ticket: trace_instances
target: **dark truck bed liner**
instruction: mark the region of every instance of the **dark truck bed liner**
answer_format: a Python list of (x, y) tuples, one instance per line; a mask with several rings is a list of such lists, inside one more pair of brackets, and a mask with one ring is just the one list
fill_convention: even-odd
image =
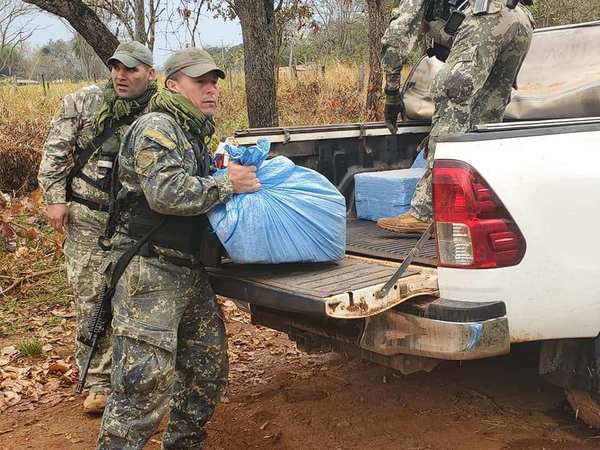
[[(408, 253), (416, 244), (418, 237), (407, 235), (400, 235), (396, 233), (379, 228), (375, 223), (367, 220), (353, 219), (349, 219), (347, 223), (347, 240), (346, 253), (351, 254), (383, 259), (391, 261), (402, 262)], [(412, 262), (434, 267), (437, 265), (437, 252), (434, 240), (429, 240), (424, 246), (418, 256)]]
[[(215, 292), (220, 295), (262, 306), (292, 312), (335, 316), (338, 303), (337, 314), (357, 317), (373, 314), (376, 309), (386, 309), (386, 305), (394, 302), (392, 297), (382, 301), (380, 306), (375, 303), (373, 287), (382, 285), (394, 274), (400, 263), (416, 243), (417, 237), (400, 235), (380, 229), (373, 222), (352, 219), (347, 222), (347, 256), (338, 263), (304, 264), (254, 265), (223, 264), (220, 268), (210, 268), (209, 272)], [(408, 269), (399, 283), (408, 280), (410, 287), (402, 285), (395, 294), (403, 298), (420, 293), (424, 290), (431, 291), (430, 277)], [(432, 239), (425, 246), (420, 257), (415, 258), (414, 262), (429, 266), (435, 266), (435, 244)]]

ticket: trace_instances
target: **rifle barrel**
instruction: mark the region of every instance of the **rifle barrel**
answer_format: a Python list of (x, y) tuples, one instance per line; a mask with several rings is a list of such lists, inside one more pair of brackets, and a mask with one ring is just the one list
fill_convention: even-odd
[(85, 363), (82, 368), (81, 372), (79, 375), (79, 380), (75, 390), (76, 394), (81, 394), (84, 388), (91, 361), (95, 352), (98, 340), (98, 336), (94, 335), (92, 339), (92, 344), (88, 353)]

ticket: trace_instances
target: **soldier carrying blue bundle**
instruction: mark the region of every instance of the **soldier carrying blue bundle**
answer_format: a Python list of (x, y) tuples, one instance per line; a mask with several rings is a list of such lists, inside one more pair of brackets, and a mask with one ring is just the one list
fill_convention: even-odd
[(203, 426), (212, 415), (226, 381), (228, 369), (225, 328), (215, 296), (199, 257), (204, 232), (209, 227), (205, 214), (216, 205), (230, 200), (233, 193), (254, 192), (261, 189), (253, 168), (230, 163), (226, 173), (211, 176), (208, 143), (215, 130), (213, 117), (218, 103), (218, 80), (226, 76), (205, 50), (188, 48), (173, 53), (165, 63), (166, 87), (151, 98), (147, 113), (133, 123), (123, 140), (120, 152), (118, 178), (121, 186), (116, 193), (117, 183), (113, 184), (116, 196), (118, 220), (112, 243), (116, 261), (110, 279), (113, 292), (113, 389), (104, 412), (97, 449), (142, 449), (170, 407), (169, 420), (162, 444), (165, 449), (200, 448), (205, 437)]

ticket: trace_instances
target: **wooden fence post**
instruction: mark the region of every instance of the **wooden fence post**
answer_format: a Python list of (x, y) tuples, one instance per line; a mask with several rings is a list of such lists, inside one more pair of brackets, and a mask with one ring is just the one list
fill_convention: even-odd
[(364, 64), (360, 64), (358, 70), (357, 91), (362, 92), (364, 88), (366, 72)]

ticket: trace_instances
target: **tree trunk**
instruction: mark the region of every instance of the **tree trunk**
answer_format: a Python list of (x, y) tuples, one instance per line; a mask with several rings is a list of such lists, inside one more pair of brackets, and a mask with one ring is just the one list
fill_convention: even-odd
[(135, 34), (134, 39), (139, 42), (145, 45), (147, 44), (147, 37), (145, 21), (145, 0), (135, 0), (134, 5), (134, 16)]
[(385, 31), (385, 23), (384, 0), (367, 0), (368, 14), (369, 54), (369, 77), (366, 102), (366, 119), (372, 121), (376, 121), (381, 119), (382, 71), (381, 66), (381, 57), (382, 47), (381, 40)]
[(79, 32), (84, 39), (89, 43), (104, 63), (111, 57), (118, 45), (119, 41), (100, 19), (93, 10), (80, 0), (23, 0), (26, 2), (34, 5), (46, 11), (59, 16), (67, 20), (74, 29)]
[(146, 41), (148, 47), (153, 53), (156, 35), (157, 11), (157, 6), (161, 5), (159, 0), (159, 5), (156, 5), (154, 0), (149, 0), (149, 8), (148, 29)]
[(267, 0), (235, 0), (235, 11), (241, 24), (244, 47), (244, 61), (247, 107), (250, 128), (278, 126), (278, 117), (276, 93), (275, 68), (275, 45), (274, 2)]

